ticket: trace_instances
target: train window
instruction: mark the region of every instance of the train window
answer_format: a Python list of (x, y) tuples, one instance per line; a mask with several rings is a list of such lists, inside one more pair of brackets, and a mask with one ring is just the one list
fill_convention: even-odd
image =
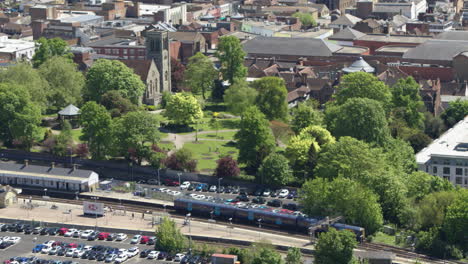
[(249, 211), (248, 214), (248, 220), (253, 221), (254, 219), (254, 213), (251, 211)]

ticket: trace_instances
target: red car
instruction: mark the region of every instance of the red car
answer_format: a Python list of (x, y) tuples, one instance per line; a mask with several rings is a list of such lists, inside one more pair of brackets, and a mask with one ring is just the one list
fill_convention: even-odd
[(143, 244), (147, 244), (150, 238), (147, 236), (142, 236), (140, 240), (140, 243)]
[(60, 228), (58, 232), (58, 234), (63, 236), (65, 233), (69, 231), (69, 229), (67, 228)]
[(100, 234), (99, 232), (98, 239), (101, 240), (105, 240), (109, 237), (110, 233), (105, 232), (101, 232)]
[(174, 180), (168, 179), (164, 179), (163, 182), (166, 186), (179, 186), (180, 184), (179, 182)]
[(78, 246), (79, 245), (75, 243), (71, 243), (67, 245), (66, 248), (77, 248)]

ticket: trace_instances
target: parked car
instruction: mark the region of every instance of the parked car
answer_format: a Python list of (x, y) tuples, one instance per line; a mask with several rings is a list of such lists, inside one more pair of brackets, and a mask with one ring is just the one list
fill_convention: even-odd
[(116, 240), (117, 236), (118, 235), (114, 233), (110, 233), (107, 237), (106, 240), (108, 241), (112, 241)]
[(236, 200), (244, 202), (249, 202), (249, 200), (248, 196), (244, 194), (241, 194), (237, 196), (236, 199)]
[(130, 243), (132, 244), (136, 244), (140, 242), (142, 236), (140, 235), (136, 235), (131, 239)]
[(147, 245), (154, 245), (156, 243), (156, 239), (158, 239), (154, 236), (151, 236), (153, 237), (150, 237), (147, 243)]
[(148, 184), (155, 185), (159, 185), (158, 181), (155, 179), (151, 179), (147, 181)]
[(88, 236), (87, 240), (89, 241), (93, 241), (97, 239), (100, 233), (99, 231), (95, 231), (93, 232)]
[(267, 188), (268, 189), (263, 190), (262, 196), (267, 197), (269, 197), (271, 194), (271, 190)]
[(188, 181), (184, 181), (180, 186), (180, 188), (181, 190), (188, 189), (188, 187), (189, 187), (191, 183)]
[(131, 258), (139, 254), (139, 252), (140, 252), (138, 247), (132, 247), (128, 249), (127, 254), (128, 257)]
[(295, 199), (297, 196), (297, 191), (293, 190), (294, 191), (291, 191), (287, 197), (287, 199)]
[(41, 227), (37, 227), (33, 229), (32, 233), (35, 234), (39, 234), (42, 229)]
[(282, 201), (277, 199), (273, 199), (275, 200), (271, 200), (266, 204), (273, 207), (281, 207), (282, 205)]
[(31, 234), (33, 232), (33, 228), (32, 227), (28, 225), (24, 230), (24, 233), (27, 234)]
[(82, 237), (80, 238), (86, 239), (95, 231), (93, 230), (90, 229), (82, 231), (80, 236)]
[(47, 235), (49, 231), (49, 228), (44, 228), (40, 230), (39, 234), (42, 235)]
[(265, 204), (266, 200), (266, 199), (260, 196), (258, 197), (256, 197), (252, 199), (252, 203), (259, 204)]
[(215, 185), (211, 185), (209, 188), (209, 192), (216, 192), (217, 188), (217, 186)]
[(123, 241), (127, 239), (127, 235), (123, 233), (118, 233), (116, 237), (116, 241)]
[(46, 246), (43, 244), (37, 244), (32, 250), (33, 253), (37, 253), (42, 251), (42, 249)]
[(226, 188), (223, 186), (219, 186), (219, 187), (216, 192), (219, 193), (224, 193)]
[(63, 236), (65, 233), (69, 231), (69, 230), (70, 229), (66, 228), (63, 227), (59, 229), (58, 234)]
[(260, 188), (258, 189), (254, 192), (254, 196), (258, 196), (257, 197), (262, 195), (264, 190)]
[(50, 228), (48, 231), (48, 235), (53, 236), (57, 235), (59, 230), (59, 228)]
[(149, 237), (147, 236), (141, 236), (139, 243), (144, 244), (145, 244), (149, 241)]
[(156, 251), (152, 250), (152, 252), (151, 250), (149, 254), (148, 252), (147, 258), (150, 259), (157, 259), (159, 254), (159, 251)]
[(70, 257), (72, 257), (75, 252), (77, 249), (75, 248), (70, 248), (66, 251), (65, 256)]
[(282, 208), (283, 207), (285, 209), (291, 210), (293, 211), (297, 211), (298, 207), (297, 204), (293, 203), (286, 203), (288, 204), (283, 204)]
[(179, 253), (175, 255), (174, 260), (174, 261), (179, 262), (181, 262), (184, 257), (185, 257), (185, 254)]
[(110, 233), (104, 232), (102, 232), (98, 234), (98, 239), (101, 240), (105, 240), (109, 237)]
[(66, 232), (65, 232), (64, 236), (67, 237), (72, 237), (74, 233), (78, 231), (77, 229), (70, 229)]
[(115, 259), (115, 263), (121, 263), (125, 262), (128, 258), (129, 257), (125, 254), (121, 254)]
[(116, 254), (110, 254), (105, 258), (105, 262), (107, 263), (111, 263), (115, 261), (115, 259), (119, 256)]
[(180, 186), (180, 183), (178, 181), (170, 179), (165, 179), (162, 181), (164, 185), (169, 186)]
[(146, 250), (142, 250), (140, 253), (140, 257), (142, 258), (144, 258), (148, 257), (148, 254), (153, 250), (149, 249), (144, 249)]
[(278, 197), (281, 198), (287, 198), (287, 197), (289, 194), (289, 190), (286, 189), (282, 189), (279, 194)]
[(46, 254), (47, 254), (54, 248), (51, 246), (46, 246), (42, 248), (41, 253)]
[(156, 259), (160, 260), (163, 260), (167, 257), (168, 253), (166, 252), (161, 252), (158, 254), (158, 258)]
[(62, 250), (62, 247), (60, 246), (55, 246), (57, 247), (53, 247), (52, 250), (50, 250), (48, 254), (51, 255), (56, 255), (61, 248)]

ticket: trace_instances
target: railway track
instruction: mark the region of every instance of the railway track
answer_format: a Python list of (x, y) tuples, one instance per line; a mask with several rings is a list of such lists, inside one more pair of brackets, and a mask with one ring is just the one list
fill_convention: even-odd
[[(406, 249), (393, 246), (366, 242), (358, 245), (358, 249), (364, 250), (381, 251), (386, 251), (394, 253), (398, 257), (410, 259), (418, 259), (423, 261), (427, 261), (431, 263), (442, 264), (467, 264), (466, 262), (456, 261), (447, 261), (416, 253)], [(174, 218), (184, 219), (185, 216), (178, 214), (174, 209), (164, 209), (154, 206), (150, 206), (131, 204), (123, 202), (102, 201), (107, 207), (111, 207), (114, 209), (120, 209), (125, 208), (126, 211), (138, 213), (159, 212), (163, 212), (167, 213)], [(302, 234), (275, 230), (266, 228), (259, 228), (252, 226), (216, 221), (217, 224), (245, 229), (253, 231), (264, 231), (267, 229), (269, 233), (302, 239), (310, 239), (310, 237)], [(58, 203), (63, 203), (77, 205), (82, 205), (83, 201), (96, 202), (93, 199), (81, 197), (79, 200), (58, 198), (53, 198), (45, 199), (41, 196), (35, 195), (18, 195), (19, 198), (29, 199), (30, 196), (34, 200), (39, 200)], [(208, 242), (206, 244), (228, 247), (232, 245), (222, 243)], [(212, 223), (206, 219), (194, 217), (191, 218), (199, 222)], [(236, 247), (249, 247), (247, 246), (242, 246), (236, 245)]]

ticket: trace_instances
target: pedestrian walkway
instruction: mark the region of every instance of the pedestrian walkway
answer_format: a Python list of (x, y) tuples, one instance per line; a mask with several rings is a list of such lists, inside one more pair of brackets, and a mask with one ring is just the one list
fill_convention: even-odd
[[(195, 141), (196, 137), (196, 132), (191, 133), (187, 134), (182, 134), (168, 133), (167, 137), (161, 140), (164, 141), (168, 141), (174, 143), (176, 149), (181, 149), (185, 143)], [(198, 140), (215, 141), (221, 141), (228, 142), (231, 140), (215, 139), (198, 138)], [(218, 130), (217, 132), (219, 133), (228, 132), (234, 132), (238, 130), (236, 129), (227, 129), (223, 130)], [(198, 132), (198, 135), (209, 134), (215, 133), (216, 131), (215, 130), (211, 131), (204, 131)]]
[(121, 193), (102, 191), (96, 190), (98, 191), (80, 193), (80, 196), (85, 197), (98, 197), (109, 198), (118, 200), (123, 201), (135, 201), (148, 203), (158, 205), (167, 206), (171, 206), (175, 205), (173, 201), (161, 200), (150, 198), (146, 198), (138, 196), (136, 196), (131, 193)]

